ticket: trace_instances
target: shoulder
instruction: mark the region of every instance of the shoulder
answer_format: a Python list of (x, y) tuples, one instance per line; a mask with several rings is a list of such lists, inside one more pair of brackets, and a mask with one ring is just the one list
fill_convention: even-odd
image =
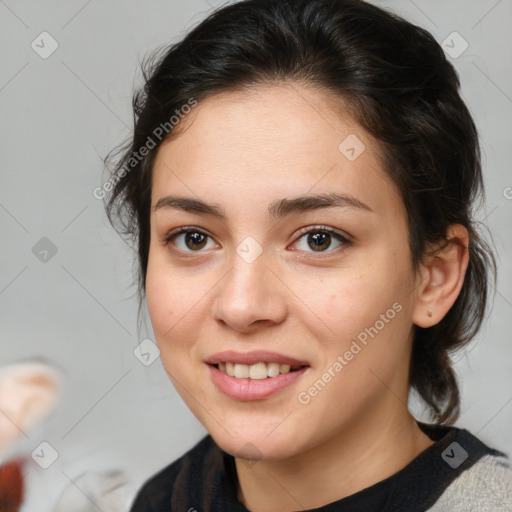
[(219, 470), (222, 463), (222, 453), (211, 437), (207, 435), (180, 457), (147, 480), (138, 492), (131, 507), (130, 512), (156, 512), (172, 510), (174, 506), (178, 505), (180, 510), (187, 510), (186, 504), (190, 504), (189, 497), (184, 490), (193, 492), (194, 482), (200, 483), (205, 477), (204, 472), (210, 472), (214, 473)]
[[(446, 458), (459, 450), (459, 455), (460, 467), (453, 468), (456, 475), (428, 512), (467, 512), (472, 511), (487, 512), (512, 512), (512, 470), (511, 461), (508, 455), (500, 451), (490, 448), (474, 435), (465, 430), (461, 430), (461, 441), (465, 442), (465, 451), (460, 445), (452, 447), (450, 452), (442, 453)], [(471, 464), (465, 465), (466, 460), (471, 460), (472, 451), (476, 452), (476, 459)]]

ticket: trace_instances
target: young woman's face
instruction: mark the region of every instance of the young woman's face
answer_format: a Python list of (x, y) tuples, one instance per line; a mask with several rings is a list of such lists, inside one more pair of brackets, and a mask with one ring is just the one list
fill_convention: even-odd
[[(291, 84), (280, 86), (260, 86), (250, 91), (223, 93), (200, 102), (184, 121), (187, 129), (175, 139), (161, 145), (153, 169), (150, 249), (146, 285), (149, 312), (164, 368), (185, 402), (221, 448), (230, 453), (272, 459), (285, 459), (355, 429), (381, 428), (399, 415), (405, 415), (415, 281), (411, 266), (405, 210), (398, 191), (384, 174), (378, 155), (378, 144), (346, 114), (337, 113), (328, 95)], [(259, 378), (287, 363), (304, 365), (300, 371)], [(237, 363), (233, 377), (208, 362)], [(178, 228), (188, 228), (167, 241), (163, 241)], [(335, 194), (339, 196), (337, 204), (324, 207)], [(250, 367), (241, 363), (275, 363)], [(186, 198), (189, 202), (166, 199)], [(201, 202), (215, 208), (199, 207)]]

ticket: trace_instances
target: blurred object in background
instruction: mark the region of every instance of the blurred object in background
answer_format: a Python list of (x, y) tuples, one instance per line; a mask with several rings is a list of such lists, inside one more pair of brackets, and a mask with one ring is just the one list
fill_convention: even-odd
[(0, 367), (0, 512), (17, 512), (21, 507), (25, 493), (24, 474), (24, 465), (30, 458), (25, 456), (10, 457), (9, 453), (15, 446), (16, 440), (37, 425), (54, 411), (60, 386), (60, 372), (47, 361), (37, 358)]
[(24, 458), (15, 458), (0, 467), (0, 512), (16, 512), (20, 509), (24, 493), (23, 470), (23, 466), (26, 461)]
[(103, 512), (125, 512), (129, 509), (135, 490), (136, 490), (129, 481), (125, 473), (121, 470), (113, 470), (111, 471), (92, 471), (86, 472), (81, 475), (68, 484), (59, 498), (54, 512), (98, 512), (99, 509)]

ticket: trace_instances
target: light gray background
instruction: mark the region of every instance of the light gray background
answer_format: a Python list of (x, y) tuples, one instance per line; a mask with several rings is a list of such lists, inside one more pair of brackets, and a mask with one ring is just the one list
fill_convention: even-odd
[[(66, 385), (55, 414), (44, 425), (21, 440), (18, 451), (29, 452), (46, 440), (60, 453), (56, 462), (45, 471), (34, 466), (26, 476), (31, 490), (24, 511), (50, 512), (61, 489), (84, 470), (124, 468), (132, 480), (131, 493), (149, 476), (182, 454), (206, 433), (179, 398), (163, 370), (159, 358), (147, 368), (132, 353), (142, 338), (153, 338), (149, 320), (147, 330), (137, 337), (135, 288), (132, 284), (133, 255), (108, 224), (101, 202), (93, 197), (92, 190), (101, 184), (103, 156), (128, 135), (131, 124), (131, 98), (134, 82), (138, 83), (138, 64), (146, 52), (162, 44), (177, 41), (219, 3), (212, 0), (162, 1), (52, 1), (0, 0), (0, 43), (3, 49), (0, 71), (0, 134), (1, 154), (0, 223), (2, 234), (0, 289), (0, 365), (39, 355), (64, 368)], [(508, 0), (394, 0), (374, 3), (389, 8), (431, 31), (440, 43), (455, 30), (470, 44), (467, 50), (453, 62), (461, 77), (463, 96), (475, 118), (482, 138), (488, 204), (478, 217), (489, 223), (499, 257), (499, 280), (492, 313), (471, 348), (455, 358), (462, 389), (462, 416), (457, 425), (468, 429), (492, 446), (510, 452), (512, 448), (512, 274), (511, 270), (512, 180), (511, 166), (512, 94), (512, 2)], [(30, 46), (42, 31), (48, 31), (60, 46), (48, 59), (42, 59)], [(46, 264), (36, 258), (31, 249), (44, 236), (59, 250)]]

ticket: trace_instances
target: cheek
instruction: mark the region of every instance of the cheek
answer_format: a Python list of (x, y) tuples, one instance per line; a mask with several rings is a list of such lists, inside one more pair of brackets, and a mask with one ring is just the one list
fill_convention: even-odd
[(171, 335), (173, 331), (169, 331), (175, 325), (179, 325), (178, 321), (185, 316), (187, 310), (190, 310), (191, 306), (188, 293), (189, 289), (183, 279), (183, 276), (178, 272), (171, 272), (169, 266), (165, 264), (163, 257), (150, 251), (146, 280), (146, 294), (149, 313), (157, 341), (162, 341), (162, 337), (167, 337)]
[(183, 382), (184, 378), (180, 371), (187, 351), (186, 339), (183, 335), (183, 330), (186, 325), (187, 317), (186, 313), (190, 308), (186, 299), (186, 293), (182, 293), (180, 283), (166, 274), (164, 270), (160, 271), (158, 266), (154, 264), (148, 264), (148, 269), (146, 281), (146, 291), (148, 310), (155, 337), (155, 341), (160, 351), (160, 358), (168, 375), (174, 383), (173, 377), (177, 377), (179, 382)]
[(335, 335), (343, 338), (355, 336), (358, 332), (376, 321), (381, 313), (385, 313), (399, 297), (395, 286), (391, 283), (379, 278), (375, 273), (369, 272), (345, 273), (336, 278), (330, 277), (323, 278), (316, 282), (316, 286), (309, 287), (310, 291), (303, 302), (313, 309)]
[(195, 268), (175, 268), (170, 265), (164, 254), (151, 255), (150, 251), (146, 281), (146, 295), (149, 314), (158, 345), (163, 356), (172, 346), (172, 353), (179, 349), (190, 347), (199, 334), (198, 327), (206, 318), (209, 306), (206, 295), (215, 283), (207, 271), (201, 273)]
[(365, 267), (341, 273), (337, 277), (325, 276), (318, 281), (316, 287), (311, 287), (305, 303), (322, 319), (320, 323), (310, 314), (311, 321), (310, 328), (322, 343), (325, 350), (325, 358), (323, 362), (328, 366), (335, 361), (338, 355), (342, 355), (352, 349), (357, 355), (348, 354), (357, 364), (350, 363), (350, 368), (343, 372), (347, 375), (363, 367), (367, 373), (367, 368), (373, 365), (384, 366), (387, 374), (387, 366), (393, 366), (407, 354), (407, 341), (410, 329), (409, 307), (410, 299), (407, 293), (406, 273), (397, 271), (401, 267), (381, 257), (380, 264), (369, 264)]
[(161, 274), (159, 266), (150, 259), (146, 277), (146, 294), (149, 314), (157, 337), (164, 324), (169, 322), (170, 318), (175, 310), (175, 302), (173, 294), (167, 283), (168, 280)]

